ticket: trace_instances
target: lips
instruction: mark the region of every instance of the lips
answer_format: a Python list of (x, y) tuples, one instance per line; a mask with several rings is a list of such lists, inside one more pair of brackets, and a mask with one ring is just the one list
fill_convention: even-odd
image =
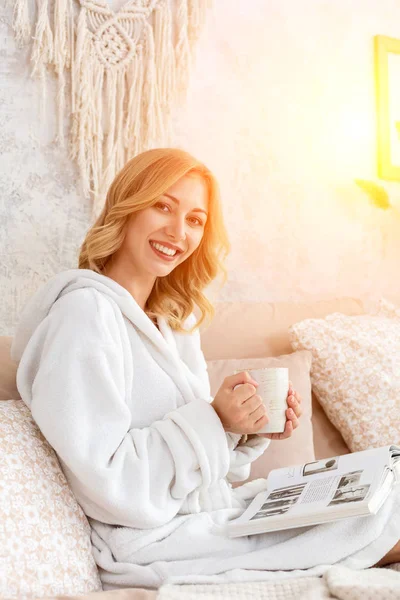
[(181, 253), (184, 251), (178, 247), (175, 246), (167, 243), (156, 240), (150, 240), (150, 242), (157, 243), (164, 246), (165, 247), (172, 250), (176, 250), (177, 253)]
[(171, 262), (175, 260), (178, 255), (178, 251), (174, 256), (171, 256), (164, 254), (156, 249), (150, 242), (149, 244), (155, 254), (162, 259), (167, 262)]

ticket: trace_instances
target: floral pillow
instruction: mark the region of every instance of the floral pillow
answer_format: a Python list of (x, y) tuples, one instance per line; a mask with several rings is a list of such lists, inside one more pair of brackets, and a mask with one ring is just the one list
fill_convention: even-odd
[(19, 600), (48, 596), (81, 594), (102, 590), (101, 584), (91, 548), (89, 523), (69, 487), (55, 454), (32, 419), (30, 412), (22, 400), (0, 401), (0, 598), (15, 598)]
[(352, 452), (393, 443), (400, 444), (400, 310), (382, 299), (375, 314), (348, 316), (337, 313), (332, 314), (323, 319), (306, 319), (290, 327), (289, 334), (292, 347), (296, 350), (306, 349), (312, 352), (311, 378), (313, 390), (329, 419), (340, 432)]

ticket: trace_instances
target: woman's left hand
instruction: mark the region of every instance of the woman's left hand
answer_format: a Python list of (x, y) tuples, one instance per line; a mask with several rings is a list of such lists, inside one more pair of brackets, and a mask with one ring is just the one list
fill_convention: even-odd
[(286, 422), (284, 432), (280, 433), (258, 434), (260, 437), (264, 437), (273, 440), (281, 440), (289, 438), (292, 434), (293, 430), (297, 428), (299, 424), (298, 420), (302, 413), (301, 406), (301, 395), (293, 389), (292, 382), (289, 381), (289, 389), (287, 399), (288, 408), (286, 411)]

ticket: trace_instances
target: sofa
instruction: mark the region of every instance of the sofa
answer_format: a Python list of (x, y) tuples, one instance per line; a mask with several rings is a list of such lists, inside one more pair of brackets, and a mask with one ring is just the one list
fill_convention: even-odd
[[(158, 595), (157, 591), (136, 589), (116, 590), (112, 592), (102, 591), (97, 569), (90, 552), (90, 527), (83, 512), (77, 504), (61, 470), (56, 456), (32, 420), (29, 411), (20, 398), (16, 385), (16, 365), (10, 358), (9, 352), (12, 341), (11, 337), (0, 337), (0, 488), (0, 598), (63, 598), (67, 596), (84, 600), (154, 600)], [(300, 302), (268, 303), (216, 302), (216, 314), (211, 324), (201, 329), (201, 344), (208, 366), (212, 393), (217, 390), (223, 377), (233, 373), (233, 366), (240, 367), (284, 365), (296, 358), (301, 368), (301, 385), (310, 399), (303, 398), (304, 412), (300, 426), (289, 440), (273, 441), (264, 456), (260, 458), (251, 478), (263, 476), (273, 467), (344, 454), (349, 451), (339, 431), (331, 424), (312, 392), (309, 374), (311, 361), (310, 353), (298, 353), (295, 358), (288, 334), (291, 325), (308, 318), (321, 318), (336, 312), (348, 315), (360, 315), (364, 313), (362, 301), (352, 298)]]

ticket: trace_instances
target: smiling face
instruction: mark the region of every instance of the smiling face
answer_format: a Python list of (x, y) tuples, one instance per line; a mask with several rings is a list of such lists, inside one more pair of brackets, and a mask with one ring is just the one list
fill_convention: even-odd
[[(205, 223), (207, 219), (208, 201), (207, 187), (203, 179), (196, 175), (187, 175), (179, 180), (165, 192), (154, 205), (133, 215), (128, 225), (124, 246), (124, 251), (130, 254), (131, 261), (136, 264), (138, 271), (147, 272), (155, 277), (161, 277), (166, 275), (193, 253), (199, 245), (203, 236)], [(174, 256), (171, 251), (166, 256), (161, 250), (167, 248), (178, 248)], [(158, 250), (153, 244), (157, 242)]]
[[(134, 282), (134, 297), (143, 305), (142, 299), (149, 294), (156, 278), (166, 276), (179, 264), (185, 261), (198, 247), (203, 237), (208, 211), (208, 188), (202, 177), (196, 174), (190, 174), (183, 177), (168, 189), (152, 206), (133, 214), (127, 223), (125, 240), (114, 256), (106, 274), (115, 279), (129, 289), (127, 281)], [(161, 251), (173, 247), (180, 249), (173, 255), (167, 255)]]

